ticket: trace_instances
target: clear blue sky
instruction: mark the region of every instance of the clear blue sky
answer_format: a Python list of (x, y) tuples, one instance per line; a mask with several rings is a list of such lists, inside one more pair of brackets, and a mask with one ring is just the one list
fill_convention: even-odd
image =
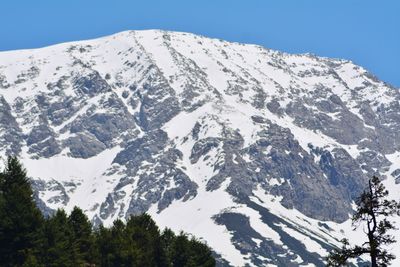
[(234, 41), (259, 44), (269, 48), (296, 53), (310, 52), (318, 55), (350, 59), (368, 69), (382, 79), (400, 88), (400, 0), (240, 0), (125, 0), (1, 0), (0, 31), (0, 51), (25, 48), (34, 48), (62, 42), (98, 37), (129, 29), (159, 29), (183, 31)]

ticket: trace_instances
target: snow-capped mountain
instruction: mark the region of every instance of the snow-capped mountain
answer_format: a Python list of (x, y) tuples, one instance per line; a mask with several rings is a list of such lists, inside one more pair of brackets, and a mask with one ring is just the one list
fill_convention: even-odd
[[(220, 264), (230, 266), (323, 266), (323, 257), (344, 236), (350, 236), (359, 243), (364, 234), (353, 233), (349, 222), (353, 201), (363, 189), (368, 178), (374, 174), (386, 177), (385, 182), (394, 198), (400, 194), (400, 95), (398, 90), (380, 81), (364, 69), (346, 60), (323, 58), (308, 54), (294, 55), (271, 50), (255, 45), (247, 45), (202, 37), (191, 34), (151, 30), (147, 31), (129, 31), (94, 40), (67, 43), (39, 49), (0, 52), (0, 150), (2, 155), (11, 154), (19, 155), (29, 172), (39, 206), (47, 214), (60, 207), (70, 210), (75, 204), (84, 209), (95, 225), (112, 223), (114, 219), (149, 211), (160, 226), (188, 232), (206, 241), (221, 258)], [(392, 251), (400, 251), (399, 243)]]

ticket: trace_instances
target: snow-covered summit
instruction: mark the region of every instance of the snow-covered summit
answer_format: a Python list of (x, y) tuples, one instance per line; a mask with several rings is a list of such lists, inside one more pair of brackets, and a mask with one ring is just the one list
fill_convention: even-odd
[(115, 219), (146, 211), (151, 213), (161, 225), (192, 233), (206, 241), (229, 264), (234, 266), (263, 265), (291, 266), (312, 264), (322, 266), (322, 258), (350, 228), (348, 220), (354, 198), (360, 193), (368, 177), (376, 173), (387, 176), (386, 182), (394, 196), (398, 196), (400, 177), (400, 93), (350, 61), (318, 57), (310, 54), (294, 55), (267, 49), (260, 46), (235, 43), (184, 33), (151, 30), (147, 31), (128, 31), (93, 40), (66, 43), (38, 49), (0, 52), (0, 154), (17, 154), (22, 158), (33, 180), (37, 201), (45, 213), (60, 207), (70, 210), (75, 204), (81, 206), (95, 223), (109, 224)]

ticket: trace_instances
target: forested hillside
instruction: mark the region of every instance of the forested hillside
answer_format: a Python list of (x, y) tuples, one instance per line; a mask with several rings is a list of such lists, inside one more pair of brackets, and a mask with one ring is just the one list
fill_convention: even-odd
[(60, 209), (52, 216), (44, 217), (35, 204), (31, 187), (26, 172), (19, 162), (17, 158), (9, 157), (5, 168), (0, 174), (0, 266), (89, 266), (119, 266), (172, 266), (176, 267), (191, 266), (215, 266), (215, 261), (211, 254), (211, 250), (204, 244), (195, 238), (190, 238), (183, 232), (177, 235), (169, 229), (160, 230), (150, 215), (144, 214), (137, 216), (131, 216), (125, 224), (122, 220), (116, 220), (110, 228), (100, 227), (94, 229), (87, 217), (80, 208), (75, 207), (70, 214)]

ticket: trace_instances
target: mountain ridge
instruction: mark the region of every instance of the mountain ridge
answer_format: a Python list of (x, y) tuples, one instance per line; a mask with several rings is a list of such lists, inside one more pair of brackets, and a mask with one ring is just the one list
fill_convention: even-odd
[[(75, 205), (81, 206), (96, 225), (143, 212), (151, 213), (159, 224), (188, 232), (206, 240), (213, 249), (234, 266), (273, 264), (291, 266), (311, 264), (323, 266), (322, 259), (328, 249), (336, 245), (343, 234), (340, 229), (351, 235), (348, 217), (352, 210), (352, 202), (362, 190), (368, 178), (375, 174), (383, 174), (394, 195), (399, 192), (400, 154), (400, 136), (396, 130), (400, 124), (399, 92), (350, 61), (318, 57), (307, 54), (295, 55), (267, 49), (260, 46), (226, 42), (192, 34), (154, 30), (150, 31), (127, 31), (98, 39), (67, 43), (39, 49), (0, 53), (0, 130), (2, 154), (18, 154), (31, 173), (38, 203), (48, 213), (59, 207), (71, 208)], [(189, 218), (178, 218), (183, 214), (189, 214)]]

